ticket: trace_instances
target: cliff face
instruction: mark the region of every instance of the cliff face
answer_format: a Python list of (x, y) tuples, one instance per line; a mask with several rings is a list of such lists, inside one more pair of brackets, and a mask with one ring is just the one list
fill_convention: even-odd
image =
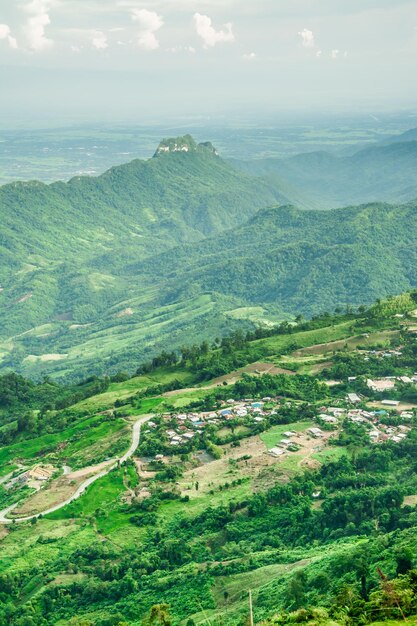
[(161, 141), (153, 157), (157, 157), (164, 154), (179, 152), (208, 152), (217, 156), (218, 152), (214, 147), (211, 142), (196, 143), (192, 136), (187, 134), (187, 135), (175, 138), (166, 138)]

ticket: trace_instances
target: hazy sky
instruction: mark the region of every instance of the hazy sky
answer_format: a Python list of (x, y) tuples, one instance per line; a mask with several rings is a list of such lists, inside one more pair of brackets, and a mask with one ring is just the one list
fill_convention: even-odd
[(87, 120), (136, 118), (153, 119), (179, 116), (288, 110), (369, 108), (380, 109), (415, 105), (417, 92), (417, 3), (413, 0), (117, 0), (0, 0), (0, 74), (1, 86), (0, 113), (4, 118), (15, 117), (25, 122), (42, 117), (49, 119), (83, 118)]

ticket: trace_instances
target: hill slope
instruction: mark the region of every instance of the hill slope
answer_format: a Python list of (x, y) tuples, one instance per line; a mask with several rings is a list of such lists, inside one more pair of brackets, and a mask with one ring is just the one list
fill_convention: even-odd
[[(0, 625), (106, 626), (123, 624), (137, 626), (149, 621), (173, 625), (218, 623), (235, 626), (248, 619), (250, 589), (255, 623), (336, 626), (414, 624), (417, 609), (416, 530), (417, 525), (415, 461), (417, 450), (416, 353), (415, 312), (417, 293), (409, 293), (355, 313), (326, 316), (289, 328), (285, 325), (261, 339), (236, 333), (212, 349), (202, 343), (166, 364), (168, 355), (142, 367), (141, 374), (126, 380), (90, 379), (83, 384), (65, 388), (46, 381), (36, 385), (17, 376), (0, 377), (0, 437), (0, 574), (2, 582)], [(222, 361), (229, 376), (204, 382), (207, 364)], [(366, 381), (389, 384), (389, 392), (374, 391)], [(247, 361), (247, 367), (231, 372), (234, 362)], [(67, 502), (88, 480), (90, 484), (77, 498)], [(133, 438), (139, 421), (143, 423), (139, 442)], [(380, 408), (380, 399), (388, 396), (394, 404)], [(275, 366), (285, 361), (292, 366), (285, 371)], [(336, 351), (335, 337), (344, 348)]]
[(357, 305), (417, 284), (415, 240), (417, 240), (417, 204), (410, 204), (398, 206), (374, 204), (330, 211), (303, 211), (290, 206), (262, 210), (246, 224), (230, 233), (225, 233), (198, 245), (167, 253), (136, 266), (135, 271), (148, 274), (148, 281), (155, 273), (166, 280), (164, 292), (174, 301), (185, 298), (187, 293), (214, 291), (246, 300), (248, 306), (276, 304), (293, 313), (313, 314), (340, 305)]
[(386, 145), (378, 145), (363, 149), (350, 156), (339, 157), (326, 152), (314, 152), (295, 156), (288, 159), (265, 159), (241, 163), (233, 162), (244, 171), (264, 177), (279, 184), (291, 201), (303, 207), (327, 209), (368, 202), (403, 202), (417, 198), (417, 143), (411, 130), (409, 135), (405, 134), (403, 140), (393, 141)]
[[(339, 306), (358, 305), (417, 285), (415, 242), (417, 238), (416, 204), (396, 206), (375, 204), (330, 211), (305, 211), (286, 206), (262, 210), (247, 223), (238, 228), (196, 242), (182, 245), (132, 264), (124, 256), (119, 259), (127, 264), (115, 274), (105, 274), (96, 259), (91, 260), (86, 269), (78, 271), (61, 267), (52, 272), (45, 271), (43, 282), (37, 273), (37, 295), (44, 300), (37, 319), (33, 320), (34, 329), (23, 334), (8, 335), (0, 346), (3, 352), (3, 365), (33, 375), (54, 372), (68, 377), (76, 364), (78, 371), (113, 372), (149, 356), (168, 346), (176, 348), (199, 337), (209, 339), (241, 326), (249, 328), (255, 323), (272, 323), (299, 312), (310, 315)], [(10, 324), (11, 314), (18, 307), (26, 320), (29, 300), (13, 301), (3, 311), (3, 319)], [(46, 280), (51, 280), (52, 305), (49, 311), (44, 295)], [(64, 303), (58, 310), (64, 314), (58, 319), (53, 312), (56, 301)], [(72, 302), (71, 317), (65, 314), (68, 302)]]
[[(76, 368), (78, 375), (118, 371), (169, 346), (176, 348), (197, 338), (209, 339), (239, 327), (250, 328), (259, 323), (269, 325), (298, 313), (311, 314), (337, 306), (354, 305), (416, 285), (415, 260), (415, 204), (392, 206), (376, 204), (326, 212), (317, 200), (318, 211), (301, 211), (289, 206), (267, 209), (282, 200), (280, 182), (268, 182), (236, 170), (220, 158), (211, 143), (196, 144), (190, 136), (162, 140), (152, 159), (115, 167), (98, 178), (78, 177), (65, 184), (17, 183), (0, 188), (2, 224), (0, 256), (0, 369), (15, 369), (31, 376), (50, 374), (70, 378)], [(412, 142), (364, 150), (375, 170), (381, 150), (409, 150)], [(302, 200), (305, 188), (295, 187), (297, 197)], [(321, 169), (333, 157), (321, 156)], [(315, 155), (300, 156), (308, 165)], [(283, 186), (287, 195), (292, 195), (291, 186)], [(314, 167), (308, 175), (314, 180)]]
[[(0, 342), (0, 355), (6, 356), (6, 365), (15, 366), (21, 359), (14, 339), (29, 331), (28, 339), (34, 336), (40, 350), (25, 351), (23, 356), (43, 354), (52, 361), (64, 356), (73, 342), (74, 335), (91, 336), (85, 325), (95, 323), (100, 330), (126, 325), (132, 309), (141, 311), (139, 339), (150, 334), (146, 343), (151, 345), (163, 332), (157, 320), (154, 331), (148, 329), (151, 312), (165, 319), (169, 312), (158, 311), (153, 299), (155, 288), (145, 288), (136, 277), (120, 273), (129, 264), (187, 242), (201, 241), (206, 237), (241, 224), (260, 208), (273, 204), (282, 197), (273, 185), (235, 170), (218, 156), (211, 144), (196, 144), (190, 136), (162, 142), (151, 160), (137, 161), (113, 168), (97, 178), (77, 177), (66, 183), (43, 184), (38, 182), (14, 183), (0, 187), (0, 210), (2, 221), (0, 264)], [(69, 331), (60, 356), (49, 345), (49, 339), (62, 331)], [(211, 302), (198, 302), (191, 309), (201, 315), (204, 308), (213, 309)], [(16, 357), (8, 358), (14, 350)]]

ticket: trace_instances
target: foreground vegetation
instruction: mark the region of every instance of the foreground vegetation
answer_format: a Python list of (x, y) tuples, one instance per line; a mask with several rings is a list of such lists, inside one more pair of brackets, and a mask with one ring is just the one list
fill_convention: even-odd
[[(15, 626), (101, 626), (131, 624), (246, 624), (249, 612), (248, 594), (251, 589), (255, 622), (280, 625), (296, 623), (335, 625), (414, 623), (417, 612), (416, 511), (417, 400), (415, 382), (407, 382), (416, 370), (415, 292), (355, 311), (350, 310), (268, 330), (234, 334), (210, 346), (205, 342), (162, 354), (139, 366), (133, 378), (122, 372), (109, 379), (92, 378), (78, 385), (64, 386), (47, 380), (36, 384), (14, 374), (1, 377), (0, 509), (15, 504), (38, 512), (30, 522), (10, 523), (0, 525), (0, 624)], [(72, 478), (64, 488), (75, 490), (79, 475), (91, 476), (98, 464), (120, 455), (129, 446), (128, 433), (136, 416), (151, 414), (135, 457), (96, 481), (78, 500), (44, 517), (39, 502), (59, 498), (69, 464)], [(387, 395), (399, 405), (378, 412), (379, 432), (397, 432), (405, 420), (407, 435), (395, 442), (390, 435), (373, 444), (368, 423), (347, 419), (358, 410), (367, 414), (387, 396), (369, 388), (367, 380), (401, 376)], [(49, 480), (41, 484), (15, 480), (39, 465), (54, 468)], [(276, 458), (268, 453), (289, 431), (293, 433), (291, 446)], [(327, 424), (321, 416), (333, 406), (342, 416)], [(173, 446), (172, 432), (193, 434)], [(313, 438), (308, 429), (320, 427), (320, 439)], [(352, 406), (347, 397), (357, 393), (360, 403)], [(247, 406), (239, 413), (232, 406)]]

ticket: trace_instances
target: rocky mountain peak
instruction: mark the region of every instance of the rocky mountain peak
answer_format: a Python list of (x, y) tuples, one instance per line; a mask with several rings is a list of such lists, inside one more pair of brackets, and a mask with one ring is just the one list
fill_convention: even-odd
[(174, 138), (165, 138), (160, 142), (154, 156), (155, 157), (171, 153), (208, 152), (218, 157), (218, 153), (217, 151), (211, 142), (207, 142), (197, 143), (190, 134), (186, 134), (186, 135)]

